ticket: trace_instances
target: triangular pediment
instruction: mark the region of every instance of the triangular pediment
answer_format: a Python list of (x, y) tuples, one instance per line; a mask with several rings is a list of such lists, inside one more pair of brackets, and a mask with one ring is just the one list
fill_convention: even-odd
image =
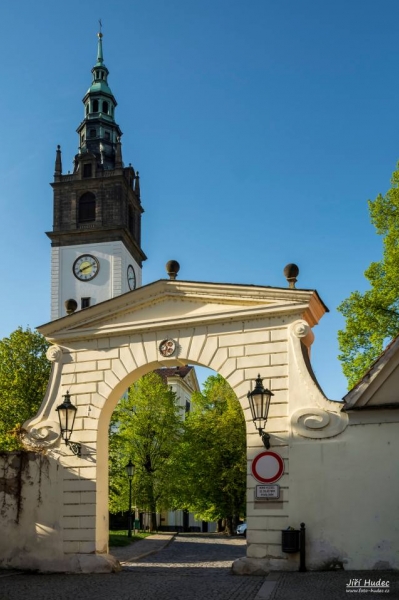
[(39, 327), (39, 331), (50, 340), (71, 339), (90, 336), (112, 336), (143, 331), (167, 329), (191, 325), (197, 326), (220, 322), (252, 318), (267, 314), (271, 316), (295, 313), (307, 314), (309, 323), (313, 326), (327, 310), (315, 291), (228, 284), (222, 284), (161, 280)]
[(344, 410), (357, 410), (399, 408), (399, 335), (389, 345), (356, 386), (344, 397), (345, 405)]

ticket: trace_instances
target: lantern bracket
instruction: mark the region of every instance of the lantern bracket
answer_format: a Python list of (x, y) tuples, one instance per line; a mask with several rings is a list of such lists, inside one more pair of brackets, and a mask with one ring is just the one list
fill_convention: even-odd
[(66, 441), (66, 445), (69, 446), (73, 454), (79, 457), (81, 457), (81, 445), (80, 443), (68, 441), (67, 443)]
[(263, 433), (260, 429), (259, 433), (261, 437), (263, 444), (266, 449), (270, 449), (270, 436), (267, 432), (263, 431)]

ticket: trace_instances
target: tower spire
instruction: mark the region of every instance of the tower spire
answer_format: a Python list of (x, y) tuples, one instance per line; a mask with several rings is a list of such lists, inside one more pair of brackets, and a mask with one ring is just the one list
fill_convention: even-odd
[(117, 102), (108, 84), (108, 78), (109, 72), (104, 62), (103, 51), (103, 44), (102, 23), (100, 18), (100, 30), (97, 35), (98, 39), (97, 54), (97, 62), (91, 70), (92, 74), (92, 82), (83, 99), (84, 107), (84, 118), (77, 130), (79, 137), (79, 155), (84, 156), (88, 153), (96, 157), (98, 166), (105, 170), (114, 169), (117, 150), (117, 140), (123, 135), (119, 126), (115, 121), (115, 110)]
[(97, 59), (97, 65), (103, 65), (103, 55), (102, 40), (103, 36), (102, 31), (102, 22), (100, 18), (99, 20), (100, 30), (98, 34), (97, 33), (98, 38)]

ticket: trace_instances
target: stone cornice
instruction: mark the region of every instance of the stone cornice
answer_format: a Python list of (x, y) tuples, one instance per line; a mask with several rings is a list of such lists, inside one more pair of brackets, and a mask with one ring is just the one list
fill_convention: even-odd
[[(315, 291), (248, 285), (196, 282), (186, 281), (160, 280), (89, 308), (38, 327), (40, 332), (51, 340), (68, 340), (84, 338), (88, 335), (98, 337), (113, 335), (119, 335), (121, 331), (135, 333), (145, 331), (208, 325), (219, 322), (250, 320), (281, 315), (300, 315), (312, 326), (316, 324), (327, 309)], [(173, 312), (166, 310), (177, 302), (192, 304), (189, 311), (181, 310)], [(142, 313), (149, 309), (153, 308), (150, 316)], [(127, 318), (130, 313), (132, 318)]]

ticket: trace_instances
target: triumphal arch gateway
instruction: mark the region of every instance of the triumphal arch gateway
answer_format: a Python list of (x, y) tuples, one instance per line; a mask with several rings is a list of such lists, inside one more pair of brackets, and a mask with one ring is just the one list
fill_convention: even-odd
[[(28, 486), (18, 521), (5, 518), (0, 546), (1, 565), (53, 571), (106, 572), (119, 568), (116, 560), (108, 554), (108, 428), (110, 417), (123, 391), (143, 374), (163, 366), (192, 364), (210, 367), (227, 379), (240, 401), (247, 423), (247, 555), (234, 564), (234, 572), (246, 574), (298, 568), (299, 554), (283, 552), (281, 530), (307, 523), (306, 560), (307, 568), (398, 568), (396, 497), (398, 483), (391, 464), (398, 451), (397, 411), (391, 410), (399, 372), (399, 349), (395, 343), (359, 388), (347, 395), (345, 404), (326, 400), (311, 370), (309, 359), (314, 327), (327, 310), (316, 291), (273, 287), (161, 280), (38, 328), (52, 343), (47, 356), (54, 363), (47, 393), (37, 416), (25, 424), (25, 445), (46, 459), (47, 469)], [(267, 425), (271, 451), (281, 457), (284, 467), (278, 482), (280, 494), (277, 498), (257, 498), (253, 462), (265, 449), (251, 419), (247, 395), (259, 373), (273, 394)], [(57, 408), (68, 390), (77, 413), (72, 441), (82, 445), (79, 457), (61, 440)], [(166, 358), (161, 351), (164, 339), (173, 342), (173, 353)]]
[[(247, 554), (233, 565), (236, 574), (265, 573), (272, 569), (298, 569), (299, 557), (295, 547), (282, 544), (282, 532), (306, 523), (306, 567), (358, 569), (399, 567), (397, 498), (399, 485), (395, 467), (399, 450), (398, 421), (399, 341), (395, 341), (342, 403), (326, 400), (309, 365), (314, 328), (327, 310), (316, 291), (295, 289), (293, 280), (287, 288), (180, 281), (174, 277), (141, 287), (141, 266), (146, 257), (141, 247), (141, 197), (139, 173), (130, 165), (126, 168), (122, 159), (121, 130), (115, 119), (116, 100), (109, 86), (100, 33), (90, 87), (83, 98), (84, 118), (78, 128), (79, 146), (72, 173), (63, 174), (60, 146), (56, 152), (54, 176), (54, 207), (53, 230), (47, 234), (51, 240), (51, 322), (38, 329), (52, 343), (47, 355), (53, 366), (47, 393), (38, 414), (24, 425), (24, 444), (31, 452), (19, 457), (0, 454), (1, 527), (0, 566), (56, 571), (107, 572), (118, 569), (118, 562), (108, 553), (108, 430), (110, 417), (120, 397), (133, 382), (155, 368), (176, 365), (202, 365), (218, 372), (229, 382), (241, 404), (247, 427)], [(251, 417), (247, 396), (259, 374), (273, 394), (266, 427), (271, 443), (267, 454)], [(77, 412), (69, 446), (62, 441), (57, 410), (68, 392)]]
[[(293, 436), (301, 435), (304, 441), (315, 437), (332, 438), (345, 430), (348, 416), (340, 414), (340, 405), (324, 399), (307, 368), (307, 357), (313, 337), (312, 330), (326, 309), (316, 292), (253, 286), (161, 280), (100, 304), (87, 311), (81, 311), (40, 327), (39, 331), (53, 343), (48, 352), (53, 368), (47, 395), (37, 416), (26, 425), (28, 446), (45, 448), (58, 467), (57, 480), (51, 480), (49, 489), (42, 493), (43, 501), (55, 502), (57, 511), (51, 526), (51, 548), (43, 539), (43, 555), (39, 543), (35, 553), (37, 561), (49, 561), (49, 566), (69, 569), (78, 561), (82, 568), (99, 569), (99, 565), (114, 563), (108, 553), (108, 432), (110, 417), (120, 397), (131, 384), (146, 373), (162, 366), (194, 364), (209, 367), (226, 378), (240, 401), (247, 423), (248, 455), (248, 559), (262, 559), (270, 555), (284, 562), (290, 559), (281, 553), (281, 530), (306, 519), (310, 531), (310, 522), (304, 506), (292, 501), (290, 478), (290, 446)], [(284, 475), (279, 479), (280, 497), (273, 501), (255, 501), (254, 493), (256, 481), (251, 474), (250, 462), (264, 447), (251, 419), (247, 395), (259, 373), (264, 379), (264, 383), (274, 394), (270, 408), (267, 430), (271, 437), (271, 450), (276, 450), (285, 462)], [(77, 411), (72, 440), (81, 444), (81, 456), (75, 456), (61, 440), (57, 408), (68, 390)], [(168, 359), (161, 354), (160, 343), (166, 339), (175, 342), (175, 351)]]

